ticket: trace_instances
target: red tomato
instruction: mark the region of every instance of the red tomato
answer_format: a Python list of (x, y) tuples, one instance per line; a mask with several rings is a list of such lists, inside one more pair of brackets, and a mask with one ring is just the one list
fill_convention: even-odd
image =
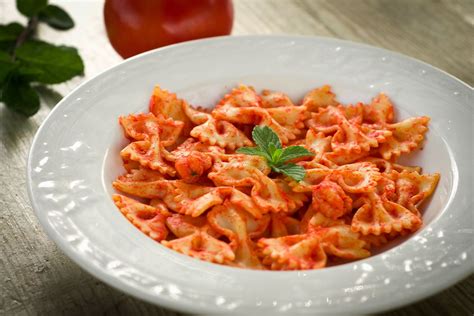
[(233, 20), (233, 6), (231, 0), (106, 0), (104, 7), (104, 18), (108, 36), (113, 47), (121, 56), (125, 58), (159, 47), (179, 42), (200, 38), (231, 34)]

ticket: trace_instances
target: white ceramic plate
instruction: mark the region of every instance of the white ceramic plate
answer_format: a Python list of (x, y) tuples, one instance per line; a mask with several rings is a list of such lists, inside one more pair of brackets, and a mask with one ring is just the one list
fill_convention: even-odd
[[(447, 74), (426, 64), (389, 51), (345, 41), (321, 38), (280, 36), (256, 36), (252, 37), (227, 37), (195, 41), (159, 49), (125, 61), (83, 84), (60, 102), (39, 129), (31, 148), (28, 164), (28, 186), (31, 202), (44, 229), (65, 253), (94, 276), (123, 291), (142, 299), (174, 309), (191, 312), (288, 313), (366, 313), (386, 310), (424, 298), (453, 284), (473, 272), (472, 161), (473, 89)], [(330, 84), (342, 102), (368, 101), (380, 91), (386, 92), (396, 104), (398, 118), (427, 114), (432, 118), (425, 148), (407, 158), (407, 162), (423, 166), (425, 172), (440, 172), (442, 176), (434, 195), (425, 206), (424, 218), (425, 226), (403, 243), (387, 251), (364, 260), (314, 271), (282, 272), (242, 270), (199, 261), (167, 249), (146, 236), (128, 222), (115, 207), (111, 199), (113, 179), (123, 172), (118, 152), (126, 144), (116, 119), (119, 115), (146, 110), (153, 85), (159, 84), (196, 105), (211, 106), (230, 88), (239, 83), (251, 84), (258, 89), (267, 88), (285, 92), (297, 101), (313, 87)]]

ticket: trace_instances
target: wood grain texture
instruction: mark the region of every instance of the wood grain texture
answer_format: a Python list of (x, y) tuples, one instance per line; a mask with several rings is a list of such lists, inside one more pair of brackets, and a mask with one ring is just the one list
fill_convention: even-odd
[[(76, 20), (76, 28), (67, 32), (58, 32), (45, 27), (40, 29), (40, 36), (56, 43), (70, 44), (78, 47), (86, 65), (86, 76), (49, 88), (37, 88), (41, 95), (42, 105), (40, 112), (32, 118), (26, 119), (7, 110), (4, 105), (0, 105), (0, 315), (35, 315), (39, 314), (62, 315), (180, 315), (141, 301), (126, 295), (93, 278), (65, 256), (43, 232), (30, 206), (25, 187), (25, 170), (27, 153), (36, 130), (54, 105), (81, 82), (88, 79), (121, 60), (108, 43), (102, 21), (102, 1), (55, 0), (51, 1), (66, 7)], [(417, 58), (434, 65), (454, 75), (472, 86), (474, 82), (474, 0), (334, 0), (330, 1), (306, 0), (234, 0), (236, 21), (233, 34), (293, 34), (335, 37), (369, 44), (393, 50)], [(421, 302), (387, 313), (392, 316), (413, 315), (471, 315), (474, 311), (474, 275), (455, 286)], [(21, 19), (16, 12), (13, 0), (0, 0), (0, 23)]]

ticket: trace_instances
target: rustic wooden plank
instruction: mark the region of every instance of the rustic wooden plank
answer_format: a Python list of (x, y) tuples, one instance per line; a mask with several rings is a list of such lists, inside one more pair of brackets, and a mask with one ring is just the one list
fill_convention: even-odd
[[(37, 115), (26, 120), (21, 116), (11, 113), (0, 104), (0, 223), (0, 314), (16, 315), (57, 314), (79, 315), (86, 314), (126, 315), (134, 314), (149, 315), (179, 315), (174, 312), (148, 304), (124, 294), (95, 279), (81, 269), (58, 250), (42, 231), (30, 207), (25, 188), (25, 169), (27, 152), (35, 132), (56, 102), (79, 84), (121, 60), (110, 46), (104, 33), (101, 12), (102, 1), (54, 1), (65, 6), (76, 20), (76, 28), (67, 32), (60, 32), (45, 28), (40, 29), (41, 36), (55, 42), (77, 46), (86, 62), (86, 75), (50, 89), (41, 88), (42, 108)], [(334, 0), (330, 1), (314, 0), (235, 0), (236, 16), (234, 34), (294, 34), (336, 37), (371, 44), (400, 52), (425, 61), (451, 73), (470, 84), (474, 84), (473, 28), (474, 22), (474, 0), (394, 0)], [(470, 315), (474, 309), (474, 275), (456, 285), (430, 298), (387, 314), (395, 316), (424, 314), (431, 315)], [(0, 24), (19, 19), (12, 0), (0, 0)]]

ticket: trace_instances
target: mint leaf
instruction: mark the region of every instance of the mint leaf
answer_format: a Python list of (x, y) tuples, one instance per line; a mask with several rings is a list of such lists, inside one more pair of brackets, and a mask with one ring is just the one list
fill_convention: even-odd
[(40, 104), (39, 97), (35, 90), (32, 88), (28, 82), (20, 78), (11, 78), (3, 87), (1, 95), (1, 100), (5, 103), (7, 107), (14, 111), (22, 114), (28, 116), (35, 114), (39, 110)]
[(272, 153), (272, 159), (271, 159), (273, 164), (278, 165), (280, 162), (280, 158), (283, 152), (283, 150), (279, 148), (276, 148)]
[(15, 22), (4, 25), (0, 25), (0, 42), (15, 42), (17, 38), (24, 29), (24, 27), (20, 24)]
[(47, 24), (52, 27), (59, 30), (66, 30), (70, 29), (74, 27), (74, 22), (68, 13), (61, 8), (55, 5), (49, 5), (42, 9), (39, 15), (39, 19)]
[(301, 146), (290, 146), (283, 149), (283, 152), (280, 158), (280, 163), (286, 162), (293, 159), (308, 156), (314, 156), (314, 154), (305, 148)]
[(277, 134), (270, 128), (267, 126), (255, 126), (252, 132), (252, 137), (257, 146), (261, 148), (265, 152), (269, 153), (269, 144), (273, 144), (277, 148), (282, 148), (281, 143), (279, 139)]
[(236, 152), (241, 154), (254, 155), (261, 156), (267, 159), (267, 160), (271, 160), (271, 158), (267, 153), (262, 151), (260, 148), (256, 147), (242, 147), (238, 149), (237, 150)]
[(305, 170), (302, 166), (296, 165), (292, 163), (288, 164), (285, 164), (277, 167), (273, 166), (272, 168), (275, 172), (282, 173), (292, 178), (298, 182), (304, 179), (306, 171)]
[(252, 132), (253, 139), (257, 146), (258, 147), (243, 147), (238, 149), (237, 153), (262, 156), (266, 158), (268, 166), (275, 172), (284, 174), (294, 179), (299, 182), (304, 178), (306, 172), (303, 167), (292, 163), (286, 164), (284, 163), (292, 159), (304, 156), (310, 156), (315, 155), (303, 147), (299, 146), (291, 146), (286, 148), (282, 148), (281, 143), (276, 133), (272, 129), (267, 126), (255, 126)]
[(32, 17), (38, 14), (47, 4), (47, 0), (17, 0), (16, 3), (17, 8), (19, 12), (28, 17)]
[(70, 79), (75, 76), (83, 74), (84, 66), (81, 58), (75, 48), (64, 46), (55, 46), (51, 44), (40, 41), (27, 41), (16, 50), (17, 59), (21, 61), (22, 67), (25, 71), (27, 68), (30, 73), (36, 73), (33, 79), (38, 82), (50, 84), (59, 83)]
[(1, 51), (0, 52), (0, 86), (5, 82), (6, 82), (9, 76), (17, 66), (11, 59), (11, 56), (5, 52)]
[(13, 49), (14, 46), (18, 36), (21, 34), (24, 29), (24, 28), (21, 24), (14, 22), (15, 23), (10, 23), (6, 25), (0, 25), (0, 50), (9, 50)]

